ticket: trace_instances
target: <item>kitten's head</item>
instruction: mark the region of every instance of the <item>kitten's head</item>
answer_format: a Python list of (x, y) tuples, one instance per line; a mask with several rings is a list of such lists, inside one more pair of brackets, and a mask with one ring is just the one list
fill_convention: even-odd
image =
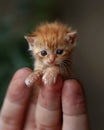
[(69, 58), (72, 50), (76, 44), (76, 31), (73, 30), (66, 25), (60, 23), (54, 22), (56, 23), (50, 23), (43, 24), (36, 28), (36, 30), (31, 34), (26, 35), (25, 37), (29, 44), (29, 50), (31, 50), (33, 54), (33, 55), (36, 59), (41, 61), (44, 65), (50, 66), (55, 65), (59, 65), (65, 60)]

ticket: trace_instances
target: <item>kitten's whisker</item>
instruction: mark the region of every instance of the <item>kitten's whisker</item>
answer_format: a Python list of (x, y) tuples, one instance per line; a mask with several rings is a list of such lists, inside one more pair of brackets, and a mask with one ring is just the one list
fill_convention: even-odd
[(72, 63), (71, 59), (68, 59), (64, 60), (64, 62), (71, 63)]
[(70, 58), (66, 59), (60, 64), (60, 71), (63, 76), (63, 73), (66, 78), (71, 78), (68, 76), (70, 76), (72, 72), (71, 73), (72, 67), (72, 62)]

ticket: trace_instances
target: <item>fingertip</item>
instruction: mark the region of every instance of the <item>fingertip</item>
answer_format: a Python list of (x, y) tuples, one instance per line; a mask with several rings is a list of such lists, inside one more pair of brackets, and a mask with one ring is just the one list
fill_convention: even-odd
[(27, 94), (28, 96), (31, 89), (29, 90), (30, 89), (26, 89), (25, 80), (28, 75), (32, 72), (32, 70), (26, 67), (21, 69), (20, 69), (16, 71), (12, 79), (8, 88), (8, 90), (6, 96), (7, 97), (11, 100), (14, 101), (22, 101), (22, 98), (24, 100), (23, 96), (24, 97), (28, 97)]
[(84, 93), (82, 85), (79, 83), (80, 82), (74, 79), (69, 79), (71, 80), (66, 80), (64, 83), (63, 89), (62, 92), (62, 98), (63, 110), (65, 114), (74, 115), (81, 114), (86, 112), (86, 105)]
[(13, 77), (13, 79), (19, 77), (21, 75), (26, 77), (28, 75), (33, 71), (29, 68), (27, 67), (23, 67), (25, 68), (18, 69), (15, 73)]
[(69, 79), (71, 80), (67, 80), (64, 82), (64, 86), (68, 87), (71, 91), (76, 91), (74, 90), (82, 89), (82, 84), (80, 83), (81, 82), (75, 79)]

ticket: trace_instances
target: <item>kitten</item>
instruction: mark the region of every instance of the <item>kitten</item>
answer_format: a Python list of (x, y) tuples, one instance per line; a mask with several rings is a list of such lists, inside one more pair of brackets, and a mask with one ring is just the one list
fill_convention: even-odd
[(38, 82), (41, 80), (42, 80), (45, 85), (49, 86), (55, 83), (58, 75), (59, 73), (63, 78), (64, 80), (69, 79), (71, 76), (71, 57), (70, 57), (74, 47), (75, 47), (76, 43), (76, 38), (77, 32), (66, 25), (61, 23), (55, 22), (53, 23), (48, 23), (42, 24), (36, 28), (36, 30), (31, 33), (33, 34), (29, 34), (25, 36), (25, 38), (28, 42), (29, 46), (29, 50), (32, 51), (32, 54), (35, 59), (34, 66), (34, 72), (31, 73), (27, 78), (25, 82), (27, 86), (31, 86), (33, 83)]

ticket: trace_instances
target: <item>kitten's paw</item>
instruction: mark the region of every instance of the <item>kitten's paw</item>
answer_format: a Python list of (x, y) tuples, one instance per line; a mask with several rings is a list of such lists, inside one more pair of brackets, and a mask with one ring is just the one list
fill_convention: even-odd
[(40, 71), (36, 71), (32, 73), (26, 78), (25, 83), (27, 87), (29, 87), (33, 85), (34, 83), (35, 82), (40, 79), (40, 78), (42, 74), (42, 72)]
[(50, 85), (55, 84), (57, 77), (58, 76), (54, 76), (50, 74), (44, 74), (43, 78), (42, 79), (45, 85), (48, 86), (52, 86)]
[(55, 70), (51, 68), (48, 68), (45, 72), (42, 78), (42, 80), (46, 86), (51, 86), (51, 85), (56, 83), (58, 72), (57, 71), (53, 71)]
[(25, 81), (25, 83), (27, 87), (31, 86), (31, 81), (27, 78)]

